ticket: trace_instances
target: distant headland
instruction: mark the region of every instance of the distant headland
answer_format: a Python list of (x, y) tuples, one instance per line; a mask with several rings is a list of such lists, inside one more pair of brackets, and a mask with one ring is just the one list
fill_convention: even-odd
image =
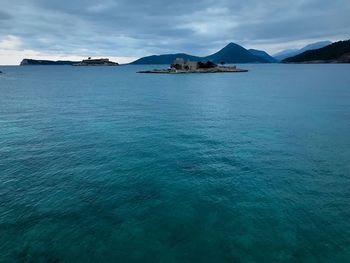
[(287, 58), (282, 61), (284, 63), (350, 63), (350, 40), (345, 41), (339, 41), (319, 49), (309, 50), (295, 56)]
[(25, 60), (24, 58), (20, 64), (21, 66), (36, 65), (68, 65), (72, 65), (80, 62), (68, 61), (59, 61), (43, 60), (39, 60), (29, 59), (25, 58)]
[(112, 62), (107, 58), (93, 59), (92, 60), (90, 56), (89, 58), (81, 61), (59, 61), (43, 60), (25, 59), (24, 58), (20, 64), (21, 66), (36, 65), (45, 65), (43, 66), (52, 65), (61, 65), (82, 66), (116, 66), (120, 65), (116, 62)]

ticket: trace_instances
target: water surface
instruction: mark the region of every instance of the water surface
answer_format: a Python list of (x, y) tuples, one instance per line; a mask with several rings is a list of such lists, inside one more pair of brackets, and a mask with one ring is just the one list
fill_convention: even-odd
[(0, 262), (275, 262), (350, 262), (350, 65), (244, 65), (250, 72), (238, 74), (201, 74), (165, 75), (135, 74), (138, 70), (150, 68), (146, 66), (101, 67), (40, 66), (16, 67), (0, 67), (5, 74), (0, 75)]

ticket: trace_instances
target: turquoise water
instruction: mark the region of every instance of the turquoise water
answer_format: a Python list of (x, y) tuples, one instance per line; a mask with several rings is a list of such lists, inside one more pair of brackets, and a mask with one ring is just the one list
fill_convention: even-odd
[(251, 71), (243, 74), (143, 75), (134, 72), (149, 67), (135, 66), (90, 68), (62, 66), (58, 67), (0, 67), (5, 74), (0, 75), (0, 262), (275, 262), (350, 262), (350, 65), (244, 65)]

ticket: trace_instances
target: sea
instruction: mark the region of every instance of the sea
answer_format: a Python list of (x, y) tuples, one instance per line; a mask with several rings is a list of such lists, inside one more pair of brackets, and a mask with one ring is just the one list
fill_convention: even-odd
[(183, 74), (141, 74), (136, 71), (167, 66), (133, 65), (113, 67), (30, 66), (1, 66), (0, 83), (0, 262), (140, 262), (144, 263), (229, 262), (239, 263), (278, 262), (350, 262), (350, 65), (247, 64), (238, 66), (248, 69), (246, 73)]

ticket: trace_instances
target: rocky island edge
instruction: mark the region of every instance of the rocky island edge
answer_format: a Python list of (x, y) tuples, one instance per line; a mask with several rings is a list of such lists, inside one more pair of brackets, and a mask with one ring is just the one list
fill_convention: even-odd
[(226, 73), (224, 72), (231, 73), (246, 72), (249, 70), (237, 68), (236, 66), (228, 66), (218, 65), (210, 61), (205, 62), (201, 62), (186, 60), (182, 58), (177, 58), (170, 66), (170, 68), (166, 69), (157, 69), (142, 71), (137, 72), (139, 73), (143, 73), (166, 74), (173, 74), (196, 73)]

